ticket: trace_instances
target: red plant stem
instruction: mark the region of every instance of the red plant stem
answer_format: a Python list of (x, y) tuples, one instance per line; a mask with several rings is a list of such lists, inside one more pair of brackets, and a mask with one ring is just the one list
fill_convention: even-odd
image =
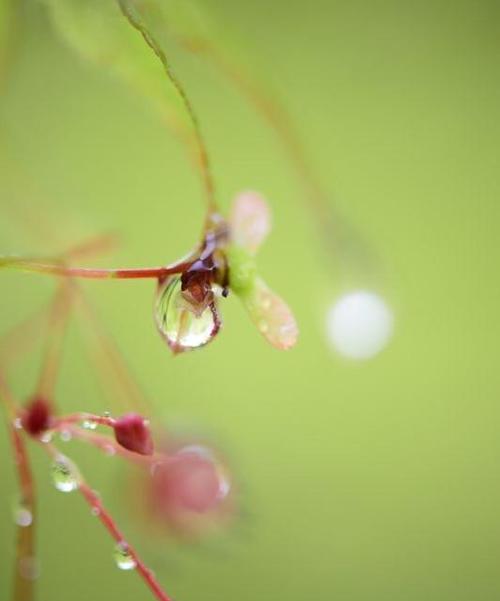
[(22, 271), (59, 276), (92, 279), (142, 279), (147, 278), (160, 279), (169, 275), (181, 273), (187, 269), (191, 264), (191, 262), (180, 263), (170, 266), (143, 268), (103, 269), (65, 266), (64, 264), (52, 263), (45, 263), (35, 259), (30, 259), (6, 257), (0, 257), (0, 268), (13, 268)]
[(13, 579), (14, 584), (13, 593), (13, 601), (34, 601), (34, 587), (33, 580), (21, 572), (22, 560), (34, 561), (35, 555), (35, 532), (34, 528), (36, 508), (34, 484), (29, 460), (24, 443), (13, 422), (16, 414), (15, 402), (6, 383), (0, 373), (0, 397), (6, 409), (7, 420), (18, 478), (23, 508), (31, 513), (31, 524), (24, 526), (18, 525), (17, 532), (16, 556)]
[[(158, 601), (174, 601), (163, 590), (152, 572), (141, 559), (133, 547), (126, 542), (126, 538), (116, 524), (110, 513), (107, 511), (98, 495), (88, 484), (78, 471), (78, 489), (90, 507), (95, 511), (96, 515), (115, 541), (116, 543), (125, 545), (128, 553), (136, 565), (135, 569), (139, 574)], [(55, 446), (49, 443), (41, 443), (44, 448), (53, 458), (64, 457)]]
[(18, 525), (17, 532), (16, 559), (15, 565), (13, 601), (34, 601), (34, 587), (33, 578), (21, 571), (23, 560), (34, 562), (35, 556), (35, 532), (34, 527), (36, 510), (34, 484), (30, 465), (25, 445), (19, 433), (11, 422), (10, 430), (21, 494), (22, 507), (31, 514), (31, 523), (25, 526)]
[(84, 481), (80, 481), (79, 490), (92, 509), (96, 510), (98, 516), (100, 520), (116, 542), (127, 545), (127, 551), (136, 564), (136, 569), (152, 592), (159, 601), (172, 601), (172, 598), (165, 593), (160, 586), (151, 570), (144, 564), (132, 546), (125, 542), (125, 538), (120, 530), (119, 530), (109, 512), (104, 508), (100, 499), (96, 494)]
[(86, 421), (113, 428), (116, 422), (114, 418), (106, 416), (102, 416), (90, 413), (81, 412), (79, 413), (71, 414), (55, 418), (51, 427), (53, 429), (62, 430), (67, 426), (77, 424)]

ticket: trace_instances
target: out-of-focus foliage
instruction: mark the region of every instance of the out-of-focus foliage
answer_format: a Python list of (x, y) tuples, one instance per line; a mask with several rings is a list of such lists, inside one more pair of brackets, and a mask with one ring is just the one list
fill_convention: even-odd
[(132, 28), (122, 13), (117, 0), (41, 0), (50, 10), (54, 24), (65, 41), (85, 58), (94, 62), (111, 71), (151, 99), (171, 127), (177, 130), (190, 127), (179, 95), (166, 76), (162, 66), (137, 31)]

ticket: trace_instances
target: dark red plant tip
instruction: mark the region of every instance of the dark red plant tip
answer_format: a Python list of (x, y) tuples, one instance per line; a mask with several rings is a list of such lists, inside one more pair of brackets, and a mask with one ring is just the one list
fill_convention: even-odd
[(42, 397), (35, 397), (28, 405), (21, 416), (21, 423), (25, 431), (34, 437), (38, 437), (50, 428), (52, 419), (51, 407), (48, 401)]
[(140, 415), (133, 413), (129, 413), (115, 420), (114, 429), (116, 440), (121, 446), (130, 451), (143, 455), (152, 455), (154, 448), (153, 442), (148, 422)]

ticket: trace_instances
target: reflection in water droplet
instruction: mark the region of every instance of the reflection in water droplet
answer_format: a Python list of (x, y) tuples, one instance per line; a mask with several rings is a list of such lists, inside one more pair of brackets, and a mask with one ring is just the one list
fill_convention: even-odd
[(96, 429), (98, 424), (95, 421), (91, 420), (84, 420), (82, 423), (82, 428), (87, 429), (85, 430), (90, 430), (92, 431)]
[(14, 509), (14, 520), (17, 525), (21, 527), (28, 527), (32, 524), (33, 520), (33, 516), (30, 510), (22, 505), (21, 505)]
[(63, 456), (59, 456), (57, 460), (52, 465), (52, 478), (55, 488), (62, 492), (72, 492), (78, 488), (78, 472), (76, 468), (69, 459)]
[(189, 304), (183, 297), (181, 293), (181, 278), (176, 276), (159, 289), (156, 305), (155, 317), (157, 325), (160, 332), (174, 352), (180, 352), (198, 348), (206, 344), (215, 336), (220, 326), (216, 319), (210, 306), (208, 307), (198, 316), (192, 311)]
[(121, 542), (116, 545), (114, 552), (114, 558), (117, 566), (122, 570), (134, 570), (137, 564), (134, 559), (130, 553), (128, 545), (124, 542)]

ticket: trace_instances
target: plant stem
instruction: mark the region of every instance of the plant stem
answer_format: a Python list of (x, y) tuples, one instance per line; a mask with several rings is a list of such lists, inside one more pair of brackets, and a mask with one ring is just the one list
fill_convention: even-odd
[(29, 574), (29, 567), (35, 560), (35, 527), (36, 509), (34, 484), (30, 464), (25, 445), (13, 421), (16, 415), (16, 405), (2, 374), (0, 374), (0, 398), (6, 409), (6, 419), (11, 441), (21, 496), (22, 509), (30, 513), (30, 523), (25, 525), (17, 524), (17, 533), (16, 552), (13, 579), (13, 601), (34, 601), (35, 597), (34, 580), (34, 574)]
[[(153, 573), (146, 565), (132, 546), (127, 543), (124, 535), (118, 527), (108, 510), (104, 507), (100, 498), (96, 492), (90, 487), (83, 477), (78, 471), (78, 490), (104, 526), (111, 535), (117, 544), (122, 544), (126, 545), (127, 551), (135, 564), (135, 569), (158, 601), (173, 601), (162, 588), (156, 579)], [(41, 443), (44, 448), (53, 458), (64, 457), (55, 446), (49, 443)]]
[(172, 70), (165, 54), (160, 45), (154, 38), (149, 30), (132, 13), (128, 6), (127, 0), (117, 0), (123, 15), (129, 22), (142, 36), (147, 44), (152, 50), (161, 62), (165, 72), (168, 78), (178, 93), (183, 103), (192, 124), (198, 149), (199, 160), (206, 197), (208, 214), (217, 212), (217, 204), (215, 198), (215, 194), (214, 185), (211, 172), (209, 157), (197, 115), (191, 102), (183, 86)]
[(191, 262), (181, 263), (170, 266), (145, 268), (105, 269), (101, 269), (73, 267), (66, 266), (61, 263), (46, 263), (38, 259), (21, 258), (13, 257), (0, 257), (0, 268), (6, 268), (36, 273), (58, 276), (91, 279), (141, 279), (145, 278), (156, 279), (161, 279), (169, 275), (180, 273), (190, 266)]
[[(30, 574), (30, 569), (36, 569), (35, 563), (35, 528), (36, 510), (34, 484), (30, 465), (24, 442), (15, 427), (10, 422), (9, 426), (15, 458), (21, 495), (22, 509), (30, 513), (30, 522), (27, 526), (18, 524), (17, 529), (16, 559), (15, 563), (13, 601), (33, 601), (35, 597), (34, 584), (36, 573)], [(27, 563), (23, 568), (23, 562)]]
[(118, 544), (126, 544), (128, 553), (134, 561), (136, 565), (136, 570), (154, 595), (160, 601), (172, 601), (172, 598), (165, 593), (156, 579), (152, 571), (146, 566), (132, 546), (125, 542), (126, 539), (116, 525), (112, 517), (104, 507), (100, 499), (96, 494), (84, 481), (80, 481), (79, 490), (91, 508), (95, 510), (101, 522)]

